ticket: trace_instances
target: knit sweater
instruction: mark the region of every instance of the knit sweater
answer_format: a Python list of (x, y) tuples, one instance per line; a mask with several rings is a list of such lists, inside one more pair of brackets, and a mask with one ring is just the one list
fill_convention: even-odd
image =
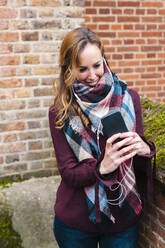
[[(98, 171), (98, 162), (101, 162), (93, 158), (83, 160), (78, 162), (66, 139), (62, 129), (56, 129), (54, 121), (56, 113), (52, 105), (49, 110), (49, 121), (51, 134), (58, 166), (59, 172), (61, 176), (61, 182), (57, 192), (56, 200), (54, 208), (56, 216), (65, 224), (69, 227), (84, 231), (97, 232), (101, 232), (103, 231), (100, 225), (89, 222), (89, 212), (83, 187), (93, 185), (97, 180), (101, 180), (107, 188), (115, 182), (117, 176), (118, 170), (116, 170), (109, 174), (107, 178), (101, 176)], [(147, 196), (149, 200), (152, 198), (152, 170), (151, 159), (155, 153), (155, 147), (153, 143), (146, 141), (143, 130), (140, 98), (136, 91), (130, 89), (130, 93), (134, 104), (136, 120), (136, 131), (150, 147), (151, 153), (144, 156), (135, 156), (133, 159), (133, 165), (136, 171), (140, 171), (140, 173), (145, 173), (147, 178), (146, 184), (147, 190)], [(110, 206), (110, 210), (115, 218), (115, 223), (108, 226), (106, 230), (108, 232), (120, 232), (124, 230), (137, 222), (141, 214), (133, 218), (128, 220), (121, 210), (118, 206)], [(100, 142), (101, 156), (99, 160), (102, 160), (105, 151), (106, 139), (104, 136), (100, 135)], [(89, 128), (87, 128), (88, 134), (96, 141), (97, 138), (95, 133)]]

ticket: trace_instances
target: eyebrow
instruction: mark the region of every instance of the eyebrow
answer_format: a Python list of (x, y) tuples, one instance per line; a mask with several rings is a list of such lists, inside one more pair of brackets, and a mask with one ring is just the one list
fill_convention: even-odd
[[(95, 65), (101, 62), (101, 60), (98, 61), (92, 65)], [(81, 65), (78, 67), (83, 68), (87, 68), (87, 66), (81, 66)]]

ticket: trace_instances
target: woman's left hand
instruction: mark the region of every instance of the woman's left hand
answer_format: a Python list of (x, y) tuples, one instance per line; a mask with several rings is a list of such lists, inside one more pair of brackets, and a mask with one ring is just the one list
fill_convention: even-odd
[(124, 132), (126, 133), (121, 133), (120, 138), (123, 138), (132, 137), (132, 139), (130, 143), (130, 144), (134, 145), (134, 146), (133, 150), (136, 151), (136, 154), (142, 156), (148, 154), (150, 154), (151, 150), (150, 152), (150, 148), (136, 132)]

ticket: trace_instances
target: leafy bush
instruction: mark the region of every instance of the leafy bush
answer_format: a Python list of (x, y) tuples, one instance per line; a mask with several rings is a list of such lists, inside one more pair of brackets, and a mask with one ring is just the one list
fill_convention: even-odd
[(147, 139), (150, 140), (154, 141), (154, 142), (156, 146), (156, 162), (157, 166), (163, 169), (165, 169), (165, 104), (151, 101), (150, 99), (146, 98), (141, 98), (142, 107), (143, 113), (143, 118), (144, 132)]

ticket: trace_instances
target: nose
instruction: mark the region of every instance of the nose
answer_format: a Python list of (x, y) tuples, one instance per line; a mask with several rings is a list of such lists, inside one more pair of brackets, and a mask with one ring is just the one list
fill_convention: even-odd
[(88, 78), (90, 80), (94, 80), (95, 78), (95, 73), (94, 69), (90, 69), (89, 71)]

